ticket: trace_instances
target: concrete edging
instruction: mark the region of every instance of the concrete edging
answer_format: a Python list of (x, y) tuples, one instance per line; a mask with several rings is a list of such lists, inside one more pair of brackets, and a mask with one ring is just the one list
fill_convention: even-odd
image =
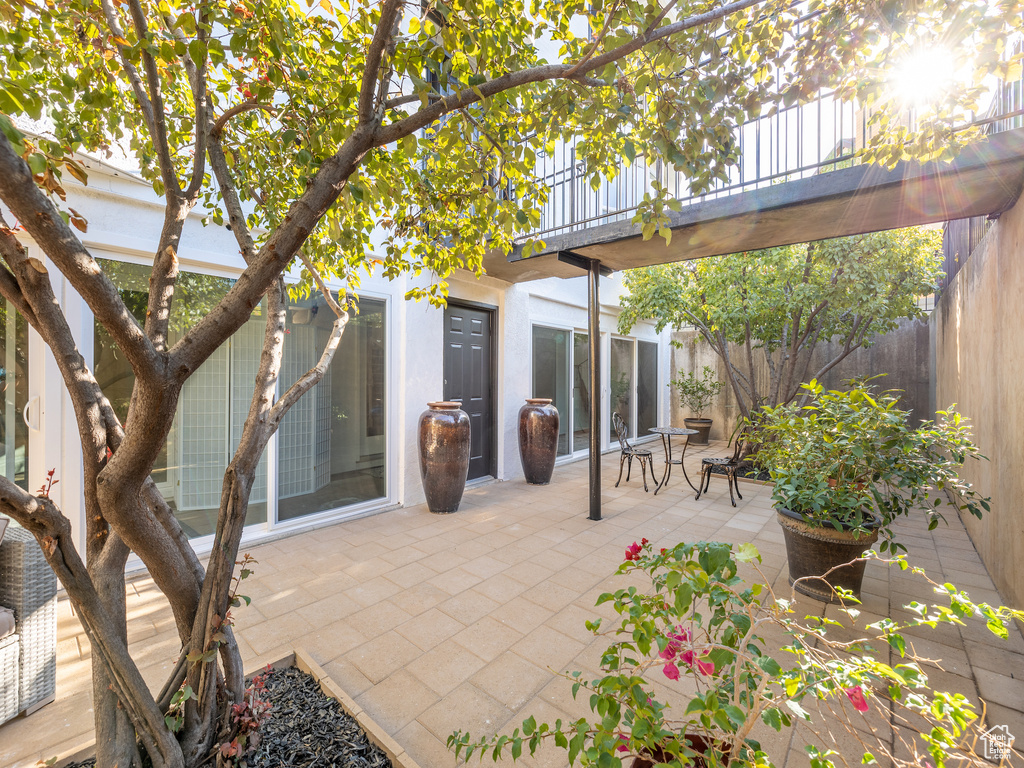
[(401, 746), (378, 724), (339, 686), (333, 681), (322, 667), (301, 647), (295, 647), (294, 652), (295, 666), (318, 681), (322, 691), (325, 695), (338, 701), (344, 711), (355, 720), (371, 742), (383, 750), (391, 761), (394, 768), (420, 768), (419, 764), (409, 756)]

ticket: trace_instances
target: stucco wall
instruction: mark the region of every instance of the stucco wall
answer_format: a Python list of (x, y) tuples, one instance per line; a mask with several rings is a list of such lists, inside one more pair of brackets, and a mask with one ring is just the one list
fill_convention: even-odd
[(1020, 331), (1024, 325), (1024, 205), (1019, 200), (1013, 209), (1003, 214), (968, 260), (940, 300), (930, 322), (935, 352), (935, 403), (940, 408), (956, 402), (960, 411), (972, 420), (976, 443), (990, 461), (970, 462), (963, 475), (983, 493), (992, 497), (992, 511), (979, 521), (969, 515), (963, 520), (1002, 597), (1013, 607), (1024, 608), (1024, 540), (1024, 334)]
[[(932, 411), (929, 390), (931, 359), (928, 322), (921, 320), (906, 320), (890, 333), (877, 337), (871, 346), (856, 350), (822, 378), (826, 388), (841, 388), (846, 379), (884, 374), (877, 384), (882, 388), (902, 390), (901, 401), (903, 407), (911, 411), (913, 419), (931, 419)], [(672, 379), (680, 372), (699, 371), (707, 364), (715, 370), (720, 381), (727, 381), (725, 365), (706, 342), (699, 339), (696, 331), (686, 330), (673, 333), (673, 339), (681, 345), (672, 350)], [(731, 388), (727, 383), (707, 415), (714, 420), (711, 439), (727, 439), (738, 421), (740, 411)], [(837, 344), (824, 343), (817, 348), (810, 370), (817, 371), (840, 351)], [(754, 356), (758, 383), (762, 391), (768, 387), (768, 373), (763, 354), (755, 351)], [(672, 390), (672, 424), (683, 426), (683, 418), (689, 415), (680, 405), (676, 393)], [(731, 354), (739, 354), (743, 351), (733, 347)]]

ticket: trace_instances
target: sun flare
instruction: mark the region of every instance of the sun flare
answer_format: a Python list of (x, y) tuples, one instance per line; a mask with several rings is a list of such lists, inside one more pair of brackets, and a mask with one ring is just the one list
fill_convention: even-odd
[(956, 69), (953, 55), (947, 49), (936, 47), (917, 51), (907, 57), (896, 69), (893, 76), (893, 82), (896, 94), (900, 100), (910, 106), (919, 107), (934, 103), (939, 100), (954, 82)]

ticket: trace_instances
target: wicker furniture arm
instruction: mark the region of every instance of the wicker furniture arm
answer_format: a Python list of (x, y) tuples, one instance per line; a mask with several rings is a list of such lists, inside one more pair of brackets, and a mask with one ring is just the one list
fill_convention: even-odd
[(24, 529), (12, 526), (7, 530), (0, 548), (0, 603), (14, 610), (16, 621), (16, 636), (20, 638), (20, 657), (18, 661), (19, 713), (30, 713), (54, 699), (56, 676), (56, 605), (57, 581), (34, 537)]

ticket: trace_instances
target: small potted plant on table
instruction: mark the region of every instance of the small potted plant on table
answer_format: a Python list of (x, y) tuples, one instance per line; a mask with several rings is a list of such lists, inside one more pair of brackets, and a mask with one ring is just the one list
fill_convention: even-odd
[(700, 376), (693, 372), (678, 375), (668, 386), (676, 390), (682, 407), (689, 410), (693, 415), (684, 419), (685, 428), (696, 429), (699, 433), (691, 438), (690, 443), (696, 445), (707, 445), (713, 420), (702, 415), (723, 388), (723, 383), (717, 380), (714, 370), (709, 366), (704, 366)]
[(791, 583), (802, 577), (828, 577), (800, 580), (797, 590), (819, 600), (835, 602), (841, 599), (834, 587), (842, 587), (859, 596), (864, 570), (864, 561), (845, 566), (881, 538), (881, 552), (906, 549), (894, 539), (893, 522), (919, 510), (932, 530), (943, 518), (940, 509), (948, 501), (953, 508), (980, 517), (990, 503), (957, 475), (967, 458), (982, 458), (970, 438), (967, 422), (953, 409), (938, 412), (938, 422), (925, 421), (916, 429), (908, 426), (909, 412), (899, 409), (897, 395), (891, 391), (873, 394), (863, 382), (851, 381), (849, 391), (825, 391), (817, 381), (803, 385), (811, 401), (805, 405), (794, 403), (765, 408), (756, 416), (757, 463), (769, 472), (774, 485), (772, 496), (785, 536)]

